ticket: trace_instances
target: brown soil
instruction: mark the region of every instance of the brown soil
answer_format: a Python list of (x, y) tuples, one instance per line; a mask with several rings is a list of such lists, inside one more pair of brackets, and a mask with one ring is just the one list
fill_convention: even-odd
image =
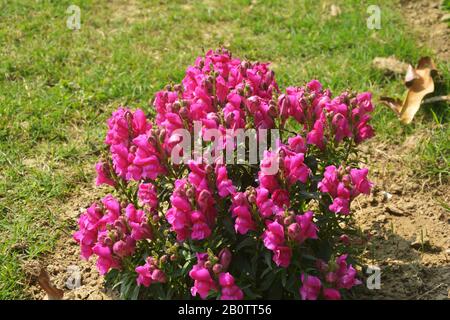
[[(410, 159), (415, 147), (420, 139), (420, 133), (409, 137), (402, 145), (384, 145), (375, 139), (366, 147), (369, 153), (368, 166), (372, 171), (372, 178), (376, 184), (373, 194), (367, 199), (360, 198), (356, 202), (356, 219), (361, 229), (371, 232), (373, 236), (364, 255), (365, 263), (372, 265), (378, 265), (381, 269), (381, 289), (369, 292), (366, 298), (379, 299), (450, 299), (450, 213), (438, 202), (450, 203), (450, 183), (438, 184), (437, 179), (425, 180), (418, 179), (411, 170)], [(418, 0), (401, 0), (401, 7), (407, 21), (418, 35), (422, 45), (432, 49), (440, 61), (448, 61), (450, 54), (450, 36), (448, 23), (441, 21), (444, 14), (440, 9), (442, 1)]]
[[(62, 223), (64, 226), (63, 233), (56, 245), (53, 254), (44, 257), (38, 262), (30, 263), (25, 265), (25, 271), (30, 277), (30, 285), (27, 289), (27, 293), (34, 299), (47, 299), (48, 297), (38, 284), (36, 280), (37, 270), (44, 268), (48, 273), (51, 281), (54, 286), (64, 291), (64, 299), (103, 300), (117, 299), (117, 295), (113, 292), (106, 290), (104, 284), (104, 279), (98, 272), (95, 265), (95, 260), (91, 258), (89, 261), (81, 260), (79, 245), (72, 239), (72, 234), (76, 229), (76, 222), (80, 214), (86, 210), (86, 206), (93, 201), (95, 196), (99, 196), (102, 192), (98, 189), (94, 195), (91, 191), (95, 188), (92, 184), (85, 192), (74, 196), (73, 200), (64, 206), (61, 211), (63, 213), (61, 217)], [(73, 289), (67, 286), (66, 282), (74, 275), (74, 267), (80, 273), (80, 286)]]
[(419, 45), (433, 49), (438, 59), (444, 61), (448, 61), (450, 57), (450, 35), (448, 25), (448, 21), (441, 21), (446, 13), (441, 10), (443, 0), (400, 0), (402, 10), (407, 21), (412, 27), (414, 31), (418, 33), (420, 41)]
[(375, 184), (372, 195), (364, 198), (360, 197), (354, 202), (355, 218), (360, 228), (365, 232), (370, 232), (372, 236), (366, 251), (363, 255), (364, 262), (370, 265), (380, 266), (381, 272), (381, 290), (371, 290), (364, 298), (375, 299), (449, 299), (450, 288), (450, 213), (438, 203), (438, 199), (446, 203), (450, 203), (450, 184), (441, 184), (426, 182), (414, 178), (406, 160), (413, 150), (410, 141), (414, 141), (413, 136), (403, 144), (396, 147), (389, 145), (381, 145), (375, 141), (368, 145), (367, 149), (370, 153), (368, 165), (371, 169), (371, 177)]

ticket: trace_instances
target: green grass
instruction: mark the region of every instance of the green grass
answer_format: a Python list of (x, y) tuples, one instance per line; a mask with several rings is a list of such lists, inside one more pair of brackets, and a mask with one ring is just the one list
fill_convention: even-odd
[[(395, 55), (404, 61), (413, 62), (430, 51), (417, 47), (414, 34), (405, 25), (399, 12), (389, 0), (377, 1), (382, 11), (382, 30), (370, 30), (366, 28), (367, 8), (373, 2), (352, 0), (336, 1), (343, 13), (337, 17), (330, 17), (319, 1), (259, 1), (255, 3), (241, 0), (192, 2), (184, 1), (132, 1), (128, 4), (117, 1), (1, 1), (0, 6), (0, 237), (0, 299), (24, 298), (25, 279), (20, 269), (21, 262), (51, 251), (63, 224), (59, 218), (68, 202), (84, 189), (92, 189), (93, 169), (105, 130), (104, 121), (119, 104), (145, 108), (155, 92), (171, 81), (180, 81), (187, 66), (206, 49), (225, 45), (237, 56), (253, 60), (272, 61), (280, 86), (300, 84), (316, 77), (335, 92), (350, 87), (356, 90), (370, 90), (376, 95), (400, 96), (404, 89), (400, 78), (386, 79), (382, 73), (370, 67), (373, 57)], [(380, 139), (397, 142), (419, 130), (433, 130), (429, 142), (419, 145), (421, 159), (427, 164), (428, 174), (434, 175), (434, 164), (439, 162), (444, 169), (439, 172), (448, 174), (449, 139), (448, 106), (420, 111), (414, 124), (406, 128), (402, 127), (390, 111), (380, 105), (374, 117)], [(66, 27), (66, 9), (72, 3), (81, 7), (81, 30), (73, 31)], [(444, 86), (449, 87), (449, 63), (438, 62), (444, 81)], [(437, 125), (430, 110), (434, 111), (442, 125)]]

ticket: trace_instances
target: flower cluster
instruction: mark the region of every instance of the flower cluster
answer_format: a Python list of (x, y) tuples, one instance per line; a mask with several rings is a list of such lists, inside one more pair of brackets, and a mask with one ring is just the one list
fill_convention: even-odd
[(220, 300), (241, 300), (243, 297), (243, 292), (235, 283), (235, 279), (229, 272), (225, 272), (230, 262), (225, 260), (230, 259), (228, 249), (223, 249), (219, 263), (212, 265), (207, 253), (197, 253), (197, 264), (193, 266), (192, 270), (189, 272), (189, 276), (194, 280), (194, 286), (190, 289), (193, 296), (199, 295), (203, 299), (205, 299), (211, 291), (218, 291), (219, 286), (221, 290)]
[[(110, 146), (110, 150), (115, 173), (120, 177), (126, 180), (139, 180), (143, 178), (155, 179), (160, 174), (166, 172), (162, 166), (160, 160), (161, 156), (154, 143), (150, 143), (155, 140), (151, 131), (152, 126), (147, 120), (143, 111), (138, 108), (134, 113), (126, 108), (119, 108), (108, 121), (108, 125), (109, 129), (105, 141), (106, 144)], [(99, 170), (103, 176), (109, 177), (99, 165)], [(100, 179), (107, 183), (110, 180)]]
[(133, 204), (128, 204), (125, 208), (112, 195), (108, 195), (102, 199), (101, 203), (95, 203), (88, 208), (81, 216), (79, 220), (79, 230), (74, 235), (74, 239), (80, 244), (82, 256), (87, 260), (93, 254), (97, 256), (97, 266), (101, 274), (105, 274), (111, 269), (121, 269), (121, 260), (126, 257), (133, 255), (136, 246), (136, 242), (143, 239), (152, 239), (152, 233), (151, 228), (147, 222), (145, 211), (136, 209)]
[(317, 146), (320, 150), (324, 150), (328, 142), (340, 143), (345, 138), (353, 138), (356, 144), (373, 137), (374, 133), (373, 129), (368, 123), (371, 118), (370, 114), (373, 110), (370, 93), (363, 93), (353, 97), (349, 92), (345, 92), (332, 100), (330, 90), (323, 90), (322, 85), (317, 80), (313, 80), (304, 87), (290, 87), (286, 89), (286, 93), (279, 96), (278, 101), (278, 107), (283, 123), (288, 119), (292, 118), (302, 125), (307, 134), (307, 142), (308, 144)]
[(356, 278), (357, 273), (353, 266), (347, 264), (347, 255), (345, 254), (336, 258), (335, 262), (328, 264), (320, 260), (317, 263), (317, 268), (321, 273), (322, 278), (324, 279), (323, 284), (319, 277), (303, 274), (301, 276), (302, 286), (300, 289), (300, 293), (303, 300), (316, 300), (322, 292), (324, 298), (328, 300), (337, 300), (341, 299), (340, 289), (350, 289), (354, 286), (361, 284), (361, 281)]
[(164, 272), (158, 268), (156, 260), (152, 257), (148, 257), (145, 264), (142, 266), (138, 266), (135, 270), (138, 275), (137, 282), (138, 285), (142, 285), (148, 287), (153, 283), (166, 283), (166, 276)]
[[(368, 170), (359, 168), (358, 145), (375, 134), (369, 123), (373, 109), (370, 93), (356, 94), (348, 90), (335, 97), (316, 80), (281, 92), (267, 63), (241, 61), (226, 50), (208, 51), (187, 69), (181, 83), (169, 85), (155, 94), (152, 104), (154, 119), (149, 119), (143, 111), (121, 107), (108, 119), (104, 153), (95, 167), (97, 173), (96, 184), (114, 188), (114, 193), (91, 205), (78, 219), (79, 230), (73, 235), (85, 259), (95, 255), (100, 273), (110, 275), (116, 283), (134, 281), (140, 298), (186, 298), (186, 295), (199, 298), (244, 299), (244, 289), (247, 297), (323, 299), (340, 299), (343, 293), (359, 283), (356, 269), (347, 264), (347, 254), (352, 251), (348, 236), (352, 227), (346, 215), (351, 215), (351, 202), (357, 195), (370, 193), (372, 184), (368, 179)], [(268, 128), (275, 145), (258, 151), (256, 162), (230, 163), (217, 156), (218, 151), (226, 151), (236, 158), (242, 145), (250, 160), (250, 142), (239, 142), (235, 132), (252, 129), (258, 140), (265, 136), (259, 131)], [(125, 298), (131, 291), (122, 285)], [(186, 131), (194, 140), (186, 142)], [(183, 163), (174, 161), (177, 156), (183, 158)], [(195, 148), (181, 148), (181, 143)], [(200, 143), (200, 154), (195, 149)]]
[(346, 215), (350, 213), (350, 201), (360, 194), (369, 194), (373, 183), (367, 179), (368, 169), (364, 168), (363, 169), (345, 168), (341, 166), (337, 168), (333, 165), (325, 167), (324, 177), (318, 185), (319, 190), (324, 193), (328, 193), (332, 197), (333, 201), (329, 208), (332, 212), (339, 213)]
[[(298, 245), (303, 243), (307, 239), (317, 239), (317, 233), (318, 229), (313, 220), (313, 211), (309, 211), (301, 215), (291, 215), (280, 221), (281, 222), (276, 221), (266, 220), (266, 229), (263, 234), (263, 242), (266, 248), (273, 252), (273, 261), (279, 266), (287, 268), (289, 266), (292, 254), (292, 248), (286, 244), (287, 240), (291, 240), (292, 243)], [(288, 232), (284, 232), (286, 228)]]

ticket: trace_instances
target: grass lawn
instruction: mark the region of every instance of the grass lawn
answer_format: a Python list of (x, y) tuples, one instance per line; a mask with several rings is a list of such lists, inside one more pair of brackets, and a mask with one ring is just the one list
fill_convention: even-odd
[[(280, 86), (299, 85), (315, 77), (335, 92), (350, 87), (359, 91), (373, 91), (375, 99), (381, 95), (400, 96), (405, 91), (400, 77), (387, 79), (383, 73), (371, 67), (372, 58), (394, 55), (401, 60), (415, 63), (419, 57), (430, 53), (429, 49), (417, 47), (415, 35), (407, 28), (393, 0), (379, 0), (382, 21), (380, 31), (366, 28), (367, 8), (374, 1), (255, 1), (245, 0), (196, 2), (192, 1), (14, 1), (0, 0), (0, 279), (0, 299), (24, 298), (25, 279), (20, 267), (21, 262), (52, 251), (53, 245), (66, 224), (59, 218), (66, 204), (82, 190), (93, 189), (94, 165), (97, 159), (105, 131), (104, 122), (115, 108), (121, 104), (148, 109), (152, 95), (167, 83), (180, 81), (187, 66), (207, 49), (225, 45), (237, 56), (251, 60), (272, 61)], [(437, 179), (449, 176), (449, 106), (427, 107), (420, 111), (413, 125), (402, 127), (391, 111), (379, 105), (374, 122), (380, 140), (395, 144), (418, 131), (426, 132), (415, 153), (417, 173)], [(67, 9), (72, 3), (81, 7), (81, 30), (73, 31), (66, 27)], [(449, 62), (437, 61), (445, 86), (450, 87)], [(335, 17), (329, 15), (331, 3), (338, 4), (342, 13)]]

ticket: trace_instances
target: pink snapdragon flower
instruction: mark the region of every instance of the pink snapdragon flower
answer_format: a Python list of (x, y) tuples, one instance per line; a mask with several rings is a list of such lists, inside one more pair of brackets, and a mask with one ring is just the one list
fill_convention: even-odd
[(241, 234), (246, 234), (250, 230), (255, 230), (256, 226), (251, 213), (250, 206), (248, 202), (245, 194), (241, 192), (238, 192), (233, 195), (232, 200), (232, 204), (230, 209), (232, 213), (232, 217), (235, 218), (235, 231)]
[(273, 252), (273, 260), (277, 265), (285, 268), (289, 266), (292, 255), (292, 249), (285, 244), (285, 234), (283, 225), (275, 221), (266, 220), (266, 229), (262, 236), (263, 242), (265, 247)]
[(362, 193), (369, 194), (373, 183), (367, 179), (368, 169), (352, 169), (339, 167), (339, 169), (334, 166), (327, 166), (325, 169), (323, 180), (318, 185), (319, 190), (324, 193), (328, 193), (332, 197), (333, 201), (329, 208), (332, 212), (344, 214), (345, 215), (350, 213), (350, 202), (357, 196)]
[(125, 210), (128, 224), (131, 229), (131, 238), (137, 241), (143, 239), (148, 239), (152, 238), (152, 233), (148, 223), (147, 218), (144, 211), (136, 209), (133, 204), (129, 204)]
[(226, 167), (223, 165), (217, 165), (215, 169), (216, 173), (216, 183), (219, 195), (222, 198), (235, 193), (236, 189), (233, 185), (232, 181), (228, 178), (227, 171)]
[(111, 195), (107, 195), (102, 199), (101, 204), (95, 203), (90, 207), (80, 216), (79, 223), (79, 230), (72, 236), (80, 245), (83, 258), (88, 259), (93, 254), (97, 256), (97, 266), (100, 273), (105, 274), (111, 269), (120, 269), (122, 259), (134, 254), (137, 241), (151, 238), (152, 234), (145, 215), (144, 211), (136, 209), (132, 203), (128, 205), (123, 209), (118, 200)]
[(289, 237), (298, 243), (303, 243), (307, 239), (318, 239), (317, 234), (318, 228), (313, 222), (313, 211), (308, 211), (301, 215), (296, 215), (295, 218), (296, 222), (292, 223), (288, 228), (288, 233)]
[(156, 188), (153, 184), (149, 183), (141, 183), (140, 185), (139, 183), (138, 193), (138, 197), (141, 202), (146, 206), (147, 206), (151, 209), (155, 209), (158, 205), (158, 198), (156, 190)]
[(143, 178), (155, 179), (157, 175), (166, 172), (160, 163), (160, 156), (154, 145), (149, 142), (152, 126), (147, 120), (143, 111), (139, 109), (133, 112), (125, 108), (119, 108), (108, 121), (108, 132), (104, 143), (109, 145), (114, 168), (117, 175), (126, 180), (139, 180)]
[(106, 163), (101, 161), (96, 164), (95, 168), (97, 173), (96, 181), (96, 185), (98, 186), (102, 184), (106, 184), (114, 187), (116, 183), (115, 182), (112, 178), (111, 175), (109, 165)]
[(309, 275), (302, 273), (301, 278), (302, 285), (300, 289), (300, 294), (302, 299), (305, 300), (317, 300), (318, 297), (320, 293), (322, 286), (321, 282), (319, 278), (315, 276)]
[(242, 290), (235, 284), (235, 280), (233, 276), (229, 273), (225, 273), (220, 273), (219, 276), (219, 283), (222, 288), (221, 291), (221, 295), (220, 299), (223, 300), (242, 300), (244, 296)]
[(192, 269), (189, 273), (189, 275), (194, 281), (194, 285), (191, 289), (191, 294), (194, 296), (199, 295), (202, 299), (206, 299), (206, 298), (211, 291), (217, 291), (217, 285), (213, 279), (209, 270), (205, 267), (204, 254), (197, 254), (198, 264), (194, 265)]
[(136, 267), (135, 271), (137, 272), (138, 276), (136, 280), (138, 285), (142, 285), (148, 287), (153, 283), (166, 283), (166, 277), (165, 273), (161, 270), (157, 268), (157, 264), (155, 259), (151, 257), (147, 257), (145, 265)]

